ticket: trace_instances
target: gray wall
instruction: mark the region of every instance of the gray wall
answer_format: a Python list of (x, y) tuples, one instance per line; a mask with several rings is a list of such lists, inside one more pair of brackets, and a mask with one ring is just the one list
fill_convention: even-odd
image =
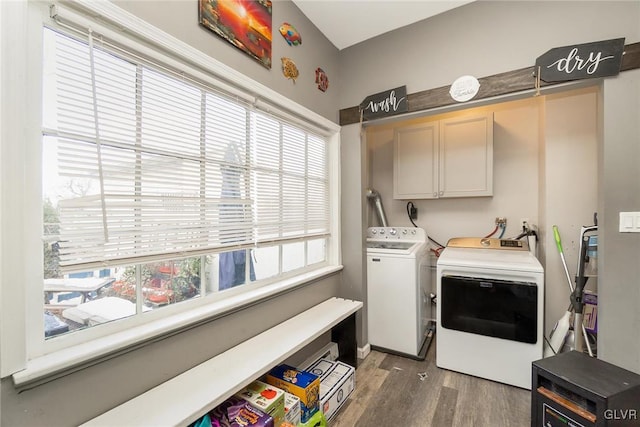
[(341, 82), (339, 104), (341, 109), (356, 106), (368, 95), (403, 85), (407, 85), (407, 93), (448, 86), (461, 75), (472, 75), (478, 78), (535, 65), (535, 59), (553, 47), (621, 37), (626, 37), (626, 43), (640, 42), (640, 1), (491, 1), (479, 0), (340, 51), (340, 66)]
[[(341, 76), (338, 70), (339, 52), (291, 1), (274, 1), (272, 11), (272, 68), (268, 69), (224, 40), (214, 33), (198, 25), (198, 1), (165, 0), (159, 1), (113, 1), (119, 6), (146, 21), (240, 72), (334, 122), (338, 122), (338, 112), (336, 108), (338, 101), (338, 89)], [(292, 24), (302, 36), (302, 46), (289, 46), (279, 32), (279, 27), (284, 21)], [(289, 57), (295, 62), (301, 74), (295, 83), (283, 76), (281, 69), (281, 57)], [(327, 73), (329, 80), (329, 89), (325, 92), (320, 91), (315, 83), (315, 71), (318, 66)]]
[[(340, 109), (357, 105), (368, 95), (406, 84), (408, 93), (450, 85), (459, 76), (468, 74), (481, 77), (531, 66), (536, 58), (551, 48), (571, 44), (625, 37), (627, 44), (640, 41), (640, 2), (583, 1), (577, 2), (477, 1), (437, 16), (340, 51), (340, 72), (345, 78), (340, 89)], [(612, 78), (605, 79), (602, 108), (597, 110), (597, 117), (606, 114), (598, 142), (601, 152), (597, 198), (603, 245), (600, 251), (601, 276), (599, 282), (602, 336), (601, 358), (640, 373), (640, 343), (636, 336), (625, 333), (638, 325), (637, 307), (640, 303), (637, 283), (638, 235), (617, 235), (617, 211), (639, 209), (629, 205), (638, 192), (637, 168), (639, 107), (637, 93), (638, 77), (635, 71)], [(360, 289), (357, 299), (365, 299), (366, 266), (359, 257), (344, 260), (346, 286)], [(355, 145), (361, 147), (360, 158), (368, 156), (366, 148), (359, 140), (358, 123), (341, 129), (343, 152), (349, 147), (349, 159), (354, 162), (359, 156), (351, 151)], [(348, 210), (353, 222), (343, 222), (343, 230), (351, 227), (350, 234), (363, 233), (366, 225), (355, 212), (364, 207), (360, 199), (352, 197), (343, 201), (342, 210)], [(343, 188), (348, 187), (351, 192), (360, 187), (361, 171), (343, 166)], [(539, 189), (551, 184), (546, 175), (553, 164), (539, 164)], [(538, 204), (541, 217), (550, 211), (549, 202), (540, 190)], [(543, 234), (542, 245), (548, 254), (557, 257), (549, 234)], [(538, 157), (548, 160), (545, 144), (540, 143)], [(542, 142), (547, 128), (542, 120), (539, 131)], [(625, 159), (622, 169), (614, 164), (615, 159)], [(583, 218), (577, 219), (575, 223), (589, 222), (590, 214)], [(606, 264), (612, 257), (616, 266), (609, 268)], [(367, 343), (367, 336), (360, 336), (360, 342)], [(554, 220), (547, 217), (549, 230)], [(565, 186), (566, 190), (576, 192), (575, 188)], [(611, 193), (620, 195), (614, 202)], [(553, 281), (564, 280), (561, 275)], [(573, 238), (573, 230), (566, 232)], [(556, 275), (562, 271), (555, 267)]]
[[(593, 224), (593, 213), (597, 211), (598, 204), (597, 171), (598, 134), (597, 129), (597, 91), (590, 87), (589, 90), (579, 90), (559, 93), (545, 97), (544, 109), (540, 121), (542, 129), (541, 133), (542, 159), (540, 179), (543, 183), (539, 191), (541, 236), (540, 253), (543, 255), (546, 281), (545, 314), (547, 334), (568, 307), (570, 290), (553, 235), (553, 225), (557, 225), (561, 236), (564, 256), (571, 276), (577, 274), (577, 266), (581, 226)], [(587, 288), (596, 291), (597, 279), (588, 279)]]
[(364, 194), (366, 182), (366, 157), (362, 155), (366, 142), (359, 139), (360, 127), (350, 126), (342, 131), (341, 137), (347, 139), (349, 143), (341, 145), (342, 182), (341, 187), (341, 219), (342, 261), (343, 265), (349, 265), (348, 269), (343, 270), (343, 285), (341, 289), (341, 296), (347, 298), (365, 302), (363, 309), (358, 312), (357, 319), (357, 332), (358, 347), (361, 348), (368, 343), (366, 324), (366, 289), (364, 285), (366, 265), (365, 252), (365, 236), (363, 232), (367, 225)]
[(618, 233), (619, 212), (640, 211), (640, 70), (634, 70), (622, 74), (615, 79), (605, 79), (601, 101), (602, 119), (602, 136), (599, 159), (599, 183), (600, 187), (599, 210), (601, 225), (599, 239), (599, 307), (601, 311), (599, 319), (599, 357), (640, 374), (640, 234)]

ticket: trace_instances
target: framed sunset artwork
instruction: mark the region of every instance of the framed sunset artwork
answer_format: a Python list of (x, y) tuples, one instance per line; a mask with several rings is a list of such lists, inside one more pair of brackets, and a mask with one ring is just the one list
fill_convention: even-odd
[(200, 25), (215, 33), (265, 66), (270, 69), (272, 62), (272, 0), (199, 0), (199, 21)]

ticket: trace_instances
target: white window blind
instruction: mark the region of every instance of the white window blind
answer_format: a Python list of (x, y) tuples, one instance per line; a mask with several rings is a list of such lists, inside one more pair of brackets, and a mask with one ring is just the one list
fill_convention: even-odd
[(45, 28), (45, 44), (55, 53), (51, 62), (45, 64), (44, 153), (56, 153), (43, 159), (44, 167), (54, 169), (65, 190), (56, 195), (60, 218), (59, 251), (62, 270), (73, 271), (189, 256), (288, 240), (306, 240), (329, 234), (329, 212), (327, 142), (321, 137), (222, 94), (183, 75), (173, 73), (94, 40), (79, 40)]

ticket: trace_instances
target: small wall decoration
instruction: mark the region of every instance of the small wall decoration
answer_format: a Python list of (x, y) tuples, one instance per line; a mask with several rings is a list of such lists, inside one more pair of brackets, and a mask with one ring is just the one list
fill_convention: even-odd
[(475, 97), (478, 92), (480, 85), (479, 81), (473, 76), (466, 75), (458, 78), (454, 82), (451, 86), (449, 93), (454, 100), (460, 102), (465, 102), (470, 100)]
[(265, 66), (270, 69), (272, 62), (271, 56), (272, 50), (272, 0), (199, 0), (199, 24), (212, 31)]
[(302, 39), (300, 33), (296, 30), (294, 26), (286, 22), (285, 22), (280, 26), (279, 30), (281, 34), (288, 44), (290, 46), (296, 46), (302, 44)]
[(291, 79), (294, 83), (299, 75), (299, 71), (295, 63), (291, 59), (286, 57), (281, 57), (282, 66), (282, 70), (283, 74), (286, 78)]
[(318, 86), (317, 85), (318, 89), (324, 92), (328, 89), (329, 85), (329, 80), (327, 75), (322, 69), (318, 67), (315, 71), (315, 82)]
[(390, 116), (402, 113), (407, 112), (406, 86), (402, 86), (397, 88), (396, 88), (368, 96), (359, 106), (364, 119), (368, 120), (381, 117)]
[(537, 58), (535, 67), (536, 73), (540, 70), (540, 79), (548, 83), (554, 82), (611, 76), (616, 75), (620, 72), (624, 47), (625, 38), (618, 38), (609, 40), (554, 48)]

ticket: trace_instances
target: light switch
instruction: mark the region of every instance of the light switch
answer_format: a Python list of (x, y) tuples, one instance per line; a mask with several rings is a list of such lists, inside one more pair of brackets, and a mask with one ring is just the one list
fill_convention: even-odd
[(640, 212), (619, 212), (619, 232), (640, 232)]

